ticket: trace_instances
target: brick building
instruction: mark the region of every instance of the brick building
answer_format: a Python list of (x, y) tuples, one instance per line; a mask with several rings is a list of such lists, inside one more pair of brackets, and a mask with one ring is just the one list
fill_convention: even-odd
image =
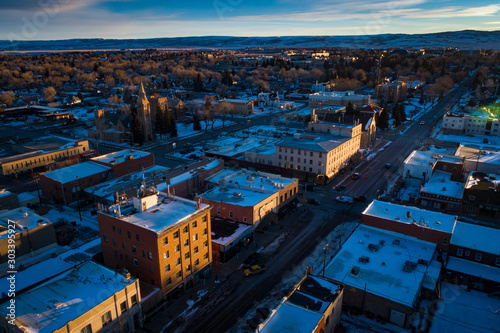
[(5, 267), (8, 259), (9, 240), (8, 235), (9, 225), (14, 225), (15, 237), (14, 236), (15, 243), (16, 261), (19, 262), (24, 259), (30, 257), (57, 247), (56, 234), (52, 222), (45, 218), (36, 214), (27, 208), (22, 207), (11, 210), (0, 212), (0, 267)]
[(448, 260), (446, 268), (446, 278), (452, 282), (457, 284), (466, 285), (471, 288), (491, 293), (500, 291), (500, 230), (488, 227), (462, 222), (457, 222), (455, 230), (450, 241), (450, 247)]
[(500, 218), (500, 175), (494, 174), (488, 174), (480, 172), (471, 172), (468, 178), (464, 189), (463, 202), (464, 205), (463, 212), (470, 213), (493, 218)]
[(426, 210), (410, 206), (406, 206), (375, 200), (362, 212), (361, 221), (362, 224), (399, 233), (436, 244), (439, 249), (447, 252), (449, 247), (449, 242), (456, 224), (457, 217), (450, 215)]
[(420, 202), (421, 206), (444, 211), (449, 212), (457, 213), (461, 210), (463, 193), (465, 184), (451, 180), (453, 174), (443, 171), (435, 170), (428, 182), (423, 185), (420, 190)]
[(131, 149), (129, 149), (120, 151), (98, 156), (91, 159), (94, 162), (111, 168), (114, 177), (119, 177), (145, 169), (155, 165), (154, 154), (149, 152)]
[(133, 203), (119, 204), (103, 208), (98, 214), (99, 227), (104, 259), (104, 263), (109, 267), (121, 269), (125, 268), (133, 275), (145, 282), (160, 288), (164, 296), (180, 286), (188, 287), (194, 283), (199, 275), (204, 273), (208, 268), (212, 260), (211, 249), (210, 205), (176, 197), (159, 194), (154, 190), (143, 185), (138, 196), (133, 198)]
[(83, 197), (81, 190), (98, 184), (112, 177), (112, 169), (108, 167), (95, 162), (89, 161), (46, 173), (40, 174), (40, 185), (43, 195), (47, 198), (56, 202), (66, 204), (78, 200)]

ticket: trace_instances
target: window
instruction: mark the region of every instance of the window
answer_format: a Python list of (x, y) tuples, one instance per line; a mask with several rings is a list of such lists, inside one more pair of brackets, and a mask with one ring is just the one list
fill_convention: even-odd
[(118, 229), (119, 234), (122, 234), (122, 230), (123, 229), (119, 228)]
[(474, 201), (475, 200), (475, 196), (471, 195), (469, 195), (469, 200)]
[(163, 244), (164, 246), (168, 244), (168, 237), (164, 237), (166, 238), (163, 238)]
[(124, 242), (122, 242), (122, 247), (125, 251), (126, 249), (126, 243)]
[[(194, 263), (195, 266), (198, 266), (199, 264), (199, 259), (196, 259)], [(499, 264), (500, 266), (500, 263)]]
[(468, 256), (466, 257), (470, 256), (470, 251), (468, 250), (465, 251), (465, 256)]
[(153, 258), (152, 253), (150, 252), (148, 252), (148, 257), (151, 261)]
[(457, 256), (461, 257), (463, 254), (463, 249), (457, 249)]
[(500, 257), (497, 257), (495, 261), (495, 265), (500, 266)]
[(192, 227), (193, 229), (197, 227), (197, 221), (195, 221), (192, 223)]
[(113, 224), (112, 229), (114, 233), (116, 230), (116, 228)]
[(132, 252), (135, 253), (136, 253), (136, 246), (132, 246)]
[(208, 253), (205, 253), (204, 255), (204, 259), (207, 260), (209, 256)]
[(219, 206), (217, 209), (217, 214), (219, 217), (221, 213), (220, 208)]
[(313, 156), (313, 152), (311, 150), (310, 154), (311, 158)]
[(140, 238), (139, 234), (136, 234), (136, 240), (139, 241), (140, 239)]
[[(207, 235), (207, 228), (205, 228), (203, 232), (203, 235)], [(246, 218), (245, 217), (245, 219), (246, 219)]]
[(103, 238), (106, 243), (108, 240), (107, 235), (103, 235)]
[(137, 266), (138, 266), (138, 260), (137, 259), (133, 259), (134, 265)]
[(181, 278), (182, 277), (182, 273), (180, 270), (176, 275), (177, 278)]
[(232, 211), (229, 211), (229, 217), (232, 218), (233, 218), (233, 214)]
[(164, 270), (166, 273), (170, 271), (170, 264), (169, 264), (165, 266)]
[(149, 267), (150, 272), (153, 273), (153, 267), (151, 264)]
[(186, 271), (188, 272), (191, 271), (191, 265), (187, 265), (186, 267)]
[(143, 257), (146, 257), (147, 255), (146, 251), (144, 249), (143, 251)]
[(190, 258), (190, 253), (188, 252), (186, 253), (185, 254), (185, 258), (186, 260)]
[(194, 251), (195, 254), (199, 252), (198, 247), (196, 247), (195, 246)]
[(189, 246), (189, 239), (186, 239), (184, 242), (184, 246), (187, 247), (185, 246)]
[(205, 248), (208, 247), (208, 241), (205, 241), (203, 244)]
[(205, 223), (207, 222), (207, 216), (206, 215), (202, 217), (202, 222)]
[(193, 241), (197, 241), (198, 239), (198, 234), (194, 234), (193, 237)]
[(174, 232), (173, 237), (174, 239), (178, 239), (179, 237), (179, 231), (175, 231), (177, 232)]
[(476, 253), (475, 258), (476, 261), (481, 261), (482, 259), (482, 253)]
[(123, 313), (127, 311), (126, 301), (125, 303), (125, 301), (121, 303), (120, 306), (121, 313)]
[(111, 311), (109, 311), (107, 312), (101, 316), (102, 325), (103, 327), (110, 323), (112, 321), (111, 318)]
[(180, 245), (176, 245), (175, 247), (175, 251), (178, 252), (180, 251)]
[(243, 217), (243, 222), (247, 222), (247, 217)]
[(448, 242), (447, 238), (444, 238), (442, 243), (444, 244), (442, 245), (447, 245), (448, 243)]
[(166, 282), (166, 286), (169, 286), (172, 282), (171, 283), (171, 278), (168, 278)]
[(188, 233), (188, 226), (185, 226), (183, 229), (183, 233), (186, 234), (184, 233)]
[(88, 325), (81, 329), (81, 333), (92, 333), (92, 329), (91, 324), (88, 324)]
[(133, 306), (137, 304), (137, 295), (132, 295), (131, 298), (131, 306)]
[(181, 264), (181, 259), (179, 258), (177, 258), (176, 263), (177, 266)]
[(116, 246), (117, 244), (116, 240), (117, 239), (113, 238), (113, 245)]
[(129, 230), (127, 233), (129, 239), (131, 239), (131, 233)]
[(165, 251), (167, 252), (164, 252), (163, 258), (166, 259), (170, 258), (169, 257), (169, 251)]

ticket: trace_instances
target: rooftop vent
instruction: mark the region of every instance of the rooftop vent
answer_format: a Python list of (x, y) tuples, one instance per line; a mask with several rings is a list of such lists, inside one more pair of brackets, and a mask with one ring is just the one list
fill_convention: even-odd
[(423, 266), (427, 266), (429, 265), (429, 261), (427, 260), (422, 259), (418, 259), (418, 264), (425, 265)]
[(237, 198), (241, 198), (242, 196), (241, 192), (234, 192), (233, 195), (233, 197)]
[(356, 266), (353, 266), (351, 270), (351, 275), (356, 276), (358, 276), (360, 271), (360, 267)]
[(360, 256), (359, 258), (359, 262), (364, 263), (369, 263), (369, 257), (367, 256)]
[(394, 245), (399, 246), (400, 244), (400, 240), (399, 239), (395, 239), (392, 243), (392, 245)]
[(410, 218), (411, 217), (411, 213), (412, 212), (408, 211), (406, 213), (406, 218)]
[(368, 246), (369, 251), (372, 252), (377, 252), (379, 250), (380, 246), (376, 244), (370, 243)]

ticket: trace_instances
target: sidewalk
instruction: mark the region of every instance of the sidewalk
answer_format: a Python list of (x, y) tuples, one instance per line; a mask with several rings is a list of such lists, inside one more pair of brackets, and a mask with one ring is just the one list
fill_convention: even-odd
[(302, 207), (298, 207), (296, 211), (292, 211), (276, 224), (272, 224), (268, 226), (262, 231), (256, 231), (255, 236), (256, 240), (243, 249), (226, 263), (213, 262), (210, 271), (210, 276), (205, 280), (201, 280), (197, 281), (194, 287), (187, 290), (177, 299), (175, 299), (165, 306), (160, 310), (152, 315), (142, 329), (137, 329), (136, 332), (161, 332), (163, 328), (177, 317), (190, 308), (189, 304), (193, 305), (197, 301), (208, 292), (214, 290), (220, 283), (233, 274), (241, 274), (240, 268), (247, 257), (258, 250), (256, 242), (259, 248), (264, 248), (275, 240), (281, 234), (297, 221), (297, 212), (302, 212)]

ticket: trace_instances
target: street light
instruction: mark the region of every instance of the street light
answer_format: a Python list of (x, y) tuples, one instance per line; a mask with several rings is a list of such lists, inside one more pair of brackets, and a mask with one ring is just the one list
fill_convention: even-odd
[(328, 242), (324, 248), (325, 253), (324, 254), (324, 259), (323, 272), (322, 276), (325, 277), (326, 262), (327, 252), (329, 244), (328, 245)]

